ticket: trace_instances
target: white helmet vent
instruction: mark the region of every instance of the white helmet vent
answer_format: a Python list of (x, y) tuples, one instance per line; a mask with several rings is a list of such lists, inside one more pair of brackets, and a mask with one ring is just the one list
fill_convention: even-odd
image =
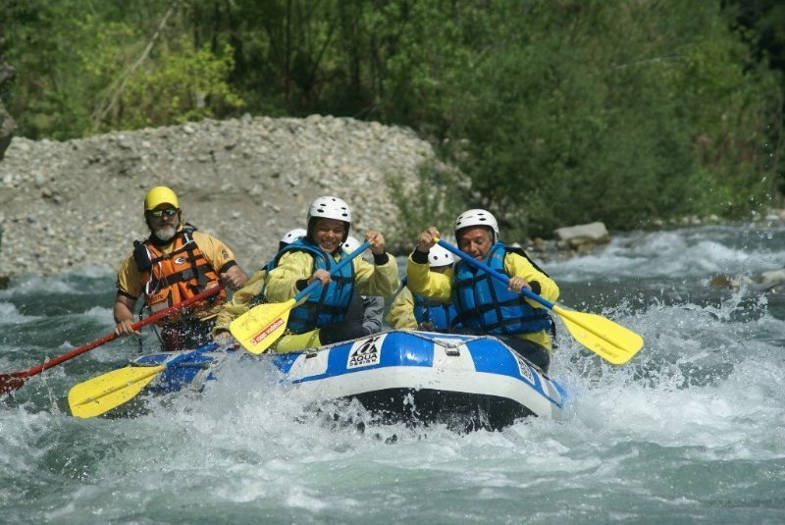
[(330, 196), (316, 198), (309, 207), (308, 220), (317, 217), (333, 219), (351, 223), (351, 211), (347, 203), (338, 197)]

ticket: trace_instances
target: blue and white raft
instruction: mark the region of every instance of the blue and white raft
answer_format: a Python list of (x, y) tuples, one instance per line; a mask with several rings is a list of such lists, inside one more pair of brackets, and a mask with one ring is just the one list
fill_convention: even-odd
[[(468, 418), (474, 426), (498, 429), (526, 416), (553, 417), (563, 410), (566, 394), (561, 386), (494, 336), (457, 335), (415, 331), (389, 331), (350, 341), (307, 351), (287, 354), (241, 355), (243, 359), (272, 362), (281, 373), (282, 388), (289, 389), (300, 399), (317, 404), (327, 401), (356, 399), (367, 409), (380, 416), (383, 421), (432, 422), (452, 422)], [(168, 367), (146, 389), (152, 393), (167, 393), (186, 389), (201, 390), (209, 380), (221, 380), (222, 368), (218, 364), (229, 355), (226, 351), (193, 352), (193, 357)], [(158, 353), (139, 357), (132, 362), (133, 366), (150, 366), (168, 363), (185, 353)]]

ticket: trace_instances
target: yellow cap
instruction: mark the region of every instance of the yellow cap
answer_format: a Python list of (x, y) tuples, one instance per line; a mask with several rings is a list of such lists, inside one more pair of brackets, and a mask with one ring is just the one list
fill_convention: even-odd
[(178, 198), (171, 188), (164, 186), (156, 186), (149, 190), (145, 198), (144, 205), (146, 211), (152, 210), (163, 204), (170, 204), (176, 208), (179, 208)]

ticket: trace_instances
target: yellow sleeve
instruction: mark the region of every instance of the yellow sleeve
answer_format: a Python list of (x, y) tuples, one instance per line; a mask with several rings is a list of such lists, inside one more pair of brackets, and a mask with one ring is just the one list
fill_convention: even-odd
[(355, 258), (352, 262), (354, 264), (356, 292), (362, 295), (366, 295), (388, 297), (394, 294), (400, 285), (398, 275), (398, 269), (397, 262), (391, 254), (388, 254), (388, 261), (382, 265), (375, 265), (359, 257)]
[(417, 329), (418, 325), (414, 316), (414, 303), (412, 294), (408, 288), (404, 287), (397, 295), (391, 304), (389, 312), (385, 317), (385, 321), (392, 327), (396, 329)]
[(144, 284), (142, 281), (142, 276), (138, 269), (136, 262), (132, 254), (123, 261), (117, 275), (116, 285), (119, 292), (130, 297), (137, 298), (143, 293)]
[(266, 270), (258, 270), (251, 276), (243, 287), (233, 293), (231, 300), (222, 305), (216, 317), (216, 322), (211, 334), (215, 335), (221, 331), (228, 331), (230, 325), (233, 320), (249, 310), (251, 304), (251, 300), (261, 292), (266, 274)]
[(407, 268), (407, 285), (413, 294), (417, 294), (443, 302), (449, 302), (451, 299), (451, 286), (452, 272), (440, 273), (430, 271), (428, 263), (415, 263), (410, 255), (408, 259)]
[(266, 286), (265, 295), (269, 302), (284, 302), (294, 297), (298, 292), (295, 285), (298, 280), (307, 279), (312, 275), (313, 263), (313, 257), (309, 253), (302, 251), (290, 251), (282, 255), (279, 261), (278, 266), (269, 272), (266, 279)]
[(221, 241), (205, 233), (194, 231), (193, 238), (200, 250), (211, 264), (215, 271), (220, 271), (227, 263), (235, 261), (235, 257), (232, 251)]
[[(524, 278), (530, 282), (535, 281), (539, 283), (541, 289), (539, 295), (550, 302), (555, 302), (559, 296), (559, 289), (556, 283), (549, 277), (537, 269), (524, 257), (515, 253), (509, 253), (505, 255), (504, 264), (505, 272), (511, 276), (519, 276)], [(541, 304), (529, 298), (525, 299), (531, 306), (541, 308), (546, 308)]]

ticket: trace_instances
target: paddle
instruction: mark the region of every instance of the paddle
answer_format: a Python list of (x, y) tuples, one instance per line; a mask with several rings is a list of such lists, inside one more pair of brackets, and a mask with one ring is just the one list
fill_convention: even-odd
[[(18, 371), (0, 375), (0, 394), (8, 394), (20, 388), (28, 377), (38, 374), (61, 363), (117, 338), (118, 334), (112, 333), (46, 362), (40, 365), (25, 371)], [(218, 292), (222, 287), (218, 286), (206, 290), (182, 302), (160, 311), (132, 325), (135, 330), (159, 320), (173, 312), (205, 298)]]
[(78, 384), (71, 388), (68, 395), (68, 400), (72, 415), (81, 418), (91, 418), (102, 414), (128, 401), (134, 397), (162, 371), (177, 364), (187, 361), (200, 354), (217, 348), (217, 343), (211, 342), (191, 352), (181, 355), (162, 365), (143, 367), (137, 367), (131, 366), (118, 369)]
[[(643, 340), (640, 335), (600, 315), (579, 312), (572, 310), (566, 310), (548, 301), (536, 294), (524, 288), (520, 292), (531, 299), (536, 301), (559, 315), (573, 337), (586, 348), (594, 352), (612, 364), (623, 364), (633, 357), (643, 346)], [(437, 243), (476, 267), (488, 273), (493, 277), (507, 285), (509, 277), (494, 270), (485, 264), (473, 258), (456, 247), (442, 240), (437, 239)]]
[[(241, 315), (230, 324), (230, 331), (235, 338), (245, 349), (254, 354), (260, 354), (266, 350), (278, 339), (282, 336), (286, 328), (290, 311), (303, 299), (321, 285), (320, 281), (316, 280), (289, 300), (279, 303), (271, 303), (258, 305)], [(370, 243), (366, 241), (332, 268), (330, 272), (331, 275), (338, 271), (370, 247)]]

